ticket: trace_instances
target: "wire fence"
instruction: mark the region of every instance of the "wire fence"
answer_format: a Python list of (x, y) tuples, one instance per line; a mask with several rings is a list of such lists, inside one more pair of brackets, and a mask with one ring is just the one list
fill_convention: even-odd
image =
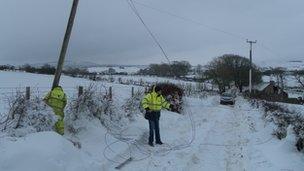
[[(49, 87), (0, 87), (0, 100), (3, 100), (4, 97), (12, 96), (18, 92), (18, 93), (22, 93), (27, 94), (25, 95), (29, 97), (34, 96), (42, 96), (47, 94), (52, 89)], [(83, 86), (78, 86), (76, 87), (65, 87), (63, 88), (65, 93), (68, 95), (75, 94), (81, 95), (83, 92)], [(109, 93), (112, 97), (113, 91), (113, 90), (112, 86), (108, 86), (110, 87), (104, 88), (104, 91)], [(130, 87), (130, 93), (132, 97), (133, 97), (136, 91), (134, 87), (132, 87), (134, 86)]]

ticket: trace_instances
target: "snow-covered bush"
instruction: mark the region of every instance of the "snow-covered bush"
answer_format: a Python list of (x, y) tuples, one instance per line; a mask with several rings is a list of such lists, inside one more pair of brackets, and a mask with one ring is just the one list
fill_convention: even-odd
[(144, 92), (139, 90), (135, 92), (134, 93), (133, 97), (128, 98), (125, 103), (124, 103), (122, 107), (125, 113), (125, 117), (129, 119), (130, 121), (134, 121), (135, 119), (136, 114), (143, 113), (143, 109), (141, 109), (141, 101), (144, 95)]
[(218, 93), (218, 92), (208, 89), (206, 83), (196, 83), (195, 85), (191, 84), (179, 84), (178, 86), (182, 88), (184, 91), (184, 95), (190, 97), (198, 98), (203, 99), (207, 98), (209, 96), (213, 95), (217, 95)]
[(299, 138), (297, 141), (296, 146), (298, 151), (302, 151), (304, 148), (304, 139), (303, 138)]
[(74, 98), (69, 102), (68, 107), (66, 111), (65, 118), (65, 123), (68, 133), (75, 134), (86, 128), (87, 121), (94, 119), (99, 119), (103, 125), (107, 125), (108, 121), (115, 122), (120, 120), (116, 113), (111, 99), (107, 91), (104, 87), (100, 88), (93, 85), (91, 85), (84, 89), (83, 94), (78, 97)]
[(277, 127), (274, 131), (273, 133), (277, 138), (281, 140), (281, 139), (286, 138), (287, 134), (287, 127), (291, 124), (290, 122), (291, 118), (290, 113), (289, 111), (283, 108), (277, 104), (264, 101), (263, 105), (264, 109), (264, 114), (265, 118), (268, 118), (268, 120), (273, 122)]
[(180, 84), (179, 86), (183, 88), (185, 96), (194, 97), (200, 97), (205, 98), (205, 95), (207, 91), (206, 92), (205, 84), (201, 83), (191, 84), (192, 83), (188, 83), (186, 84)]
[(29, 133), (45, 131), (49, 131), (53, 129), (53, 126), (56, 121), (56, 117), (51, 109), (43, 102), (42, 98), (37, 95), (28, 100), (26, 98), (24, 92), (17, 91), (14, 95), (8, 98), (9, 111), (4, 122), (1, 123), (1, 130), (6, 133), (10, 136), (24, 136)]
[(295, 145), (300, 152), (304, 149), (304, 119), (303, 114), (298, 114), (294, 111), (290, 110), (285, 106), (283, 106), (279, 103), (275, 103), (271, 102), (256, 100), (251, 100), (251, 105), (257, 108), (262, 108), (264, 111), (264, 117), (267, 121), (272, 122), (277, 126), (273, 133), (278, 139), (282, 139), (286, 137), (287, 135), (287, 130), (288, 126), (292, 126), (297, 139), (296, 138), (297, 143)]
[(287, 127), (283, 126), (284, 125), (279, 125), (277, 129), (275, 130), (274, 130), (273, 134), (280, 140), (286, 138), (287, 136)]
[(296, 135), (297, 135), (298, 140), (297, 141), (296, 146), (299, 151), (302, 151), (304, 148), (304, 117), (300, 115), (297, 115), (295, 118), (294, 130)]

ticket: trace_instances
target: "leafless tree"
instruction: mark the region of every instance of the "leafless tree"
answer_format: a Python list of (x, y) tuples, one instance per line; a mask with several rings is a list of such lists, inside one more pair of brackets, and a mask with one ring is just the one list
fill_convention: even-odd
[(304, 87), (304, 70), (298, 70), (300, 71), (296, 71), (295, 70), (294, 75), (295, 78), (302, 87), (303, 89)]
[(277, 68), (272, 68), (271, 71), (272, 75), (276, 78), (277, 85), (281, 87), (284, 91), (285, 87), (286, 75), (286, 69), (281, 67), (275, 67)]
[[(226, 86), (227, 87), (229, 88), (231, 84), (233, 84), (237, 87), (239, 88), (240, 92), (242, 92), (242, 90), (243, 86), (247, 86), (249, 83), (249, 74), (250, 62), (247, 58), (237, 55), (230, 54), (226, 54), (224, 55), (216, 58), (212, 61), (206, 66), (206, 70), (204, 73), (204, 79), (211, 80), (219, 87), (220, 91), (225, 91)], [(253, 83), (256, 84), (261, 82), (261, 73), (259, 69), (256, 65), (253, 64), (252, 67), (253, 71), (252, 78)]]

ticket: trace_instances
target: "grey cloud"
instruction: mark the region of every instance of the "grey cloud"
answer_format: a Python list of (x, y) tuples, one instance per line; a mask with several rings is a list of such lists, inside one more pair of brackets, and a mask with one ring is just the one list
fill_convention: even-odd
[[(302, 9), (304, 2), (300, 0), (289, 1), (281, 0), (256, 1), (232, 0), (191, 0), (187, 1), (181, 0), (137, 0), (138, 2), (182, 16), (245, 38), (259, 40), (254, 49), (254, 61), (276, 60), (288, 57), (300, 59), (304, 56), (301, 44), (304, 27), (303, 19), (304, 13)], [(145, 29), (133, 13), (125, 0), (81, 0), (79, 6), (67, 56), (69, 60), (93, 61), (101, 64), (106, 63), (131, 64), (147, 64), (153, 62), (167, 62)], [(16, 0), (2, 0), (0, 4), (0, 57), (1, 63), (26, 63), (56, 61), (59, 53), (72, 1), (52, 0), (28, 0), (24, 1)], [(135, 4), (147, 24), (154, 33), (167, 52), (171, 60), (188, 60), (193, 64), (205, 64), (214, 57), (227, 53), (233, 53), (248, 56), (248, 44), (243, 40), (218, 31), (170, 16), (145, 7), (138, 4)], [(271, 52), (266, 50), (263, 46), (270, 48)]]

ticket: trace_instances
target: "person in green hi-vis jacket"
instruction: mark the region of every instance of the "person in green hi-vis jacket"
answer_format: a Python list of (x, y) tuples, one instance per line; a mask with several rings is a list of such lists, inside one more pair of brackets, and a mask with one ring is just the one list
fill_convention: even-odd
[(67, 100), (66, 95), (63, 90), (62, 87), (58, 86), (54, 88), (44, 97), (46, 98), (42, 99), (46, 102), (46, 104), (52, 108), (54, 112), (59, 118), (57, 122), (55, 124), (55, 128), (56, 132), (62, 135), (64, 134), (64, 109), (67, 103)]

